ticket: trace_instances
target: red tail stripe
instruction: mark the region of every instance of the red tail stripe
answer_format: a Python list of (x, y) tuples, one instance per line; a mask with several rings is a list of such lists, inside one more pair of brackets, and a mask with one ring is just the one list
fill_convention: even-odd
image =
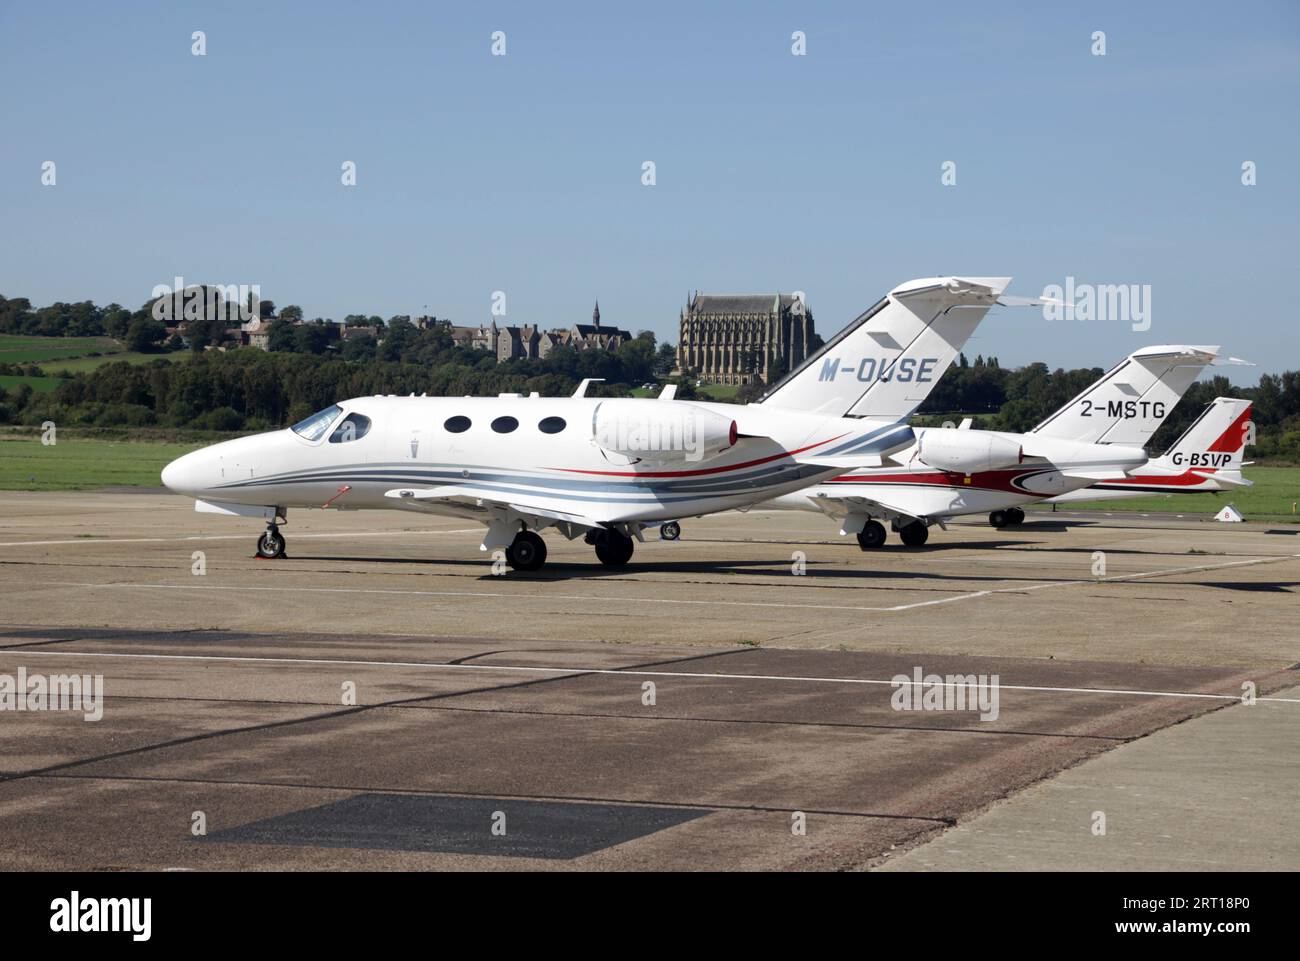
[(1231, 453), (1243, 448), (1246, 434), (1246, 425), (1250, 419), (1253, 407), (1248, 406), (1243, 412), (1207, 450), (1211, 452)]

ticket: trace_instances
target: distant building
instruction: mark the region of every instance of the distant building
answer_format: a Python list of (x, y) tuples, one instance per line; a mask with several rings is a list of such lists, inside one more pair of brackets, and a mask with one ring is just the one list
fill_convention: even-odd
[(384, 327), (376, 325), (355, 325), (343, 327), (340, 333), (342, 342), (353, 340), (369, 338), (381, 341)]
[(745, 384), (758, 380), (770, 384), (773, 368), (783, 359), (785, 371), (792, 370), (806, 358), (816, 338), (812, 313), (800, 298), (792, 294), (710, 295), (696, 291), (679, 314), (680, 332), (677, 353), (677, 374), (694, 373), (707, 382), (734, 385)]
[(486, 350), (496, 355), (498, 362), (514, 359), (544, 359), (555, 347), (565, 346), (580, 350), (614, 350), (633, 338), (629, 331), (601, 325), (598, 302), (593, 310), (592, 324), (576, 324), (569, 328), (544, 331), (538, 325), (498, 326), (495, 320), (486, 326), (470, 327), (450, 326), (449, 331), (456, 344), (465, 348)]
[(263, 350), (269, 350), (269, 331), (274, 319), (258, 317), (240, 325), (240, 340), (241, 344), (259, 348)]

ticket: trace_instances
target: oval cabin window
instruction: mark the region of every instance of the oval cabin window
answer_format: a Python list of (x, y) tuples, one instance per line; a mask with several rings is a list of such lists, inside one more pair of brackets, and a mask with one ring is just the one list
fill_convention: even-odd
[(447, 419), (444, 424), (444, 429), (451, 433), (462, 433), (469, 429), (471, 422), (468, 417), (458, 415)]
[(548, 434), (555, 434), (563, 431), (567, 425), (563, 418), (556, 416), (551, 416), (541, 420), (538, 425), (538, 429), (542, 432)]
[(518, 428), (518, 420), (510, 416), (501, 416), (492, 421), (491, 426), (492, 430), (498, 433), (509, 433)]

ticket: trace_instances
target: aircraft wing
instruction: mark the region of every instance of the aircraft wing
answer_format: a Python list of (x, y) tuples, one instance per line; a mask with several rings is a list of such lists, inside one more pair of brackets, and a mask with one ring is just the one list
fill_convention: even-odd
[(546, 498), (530, 497), (519, 498), (495, 489), (464, 485), (445, 485), (431, 488), (398, 488), (385, 492), (385, 496), (397, 500), (410, 509), (469, 517), (489, 526), (480, 550), (490, 550), (508, 546), (524, 521), (532, 528), (556, 527), (570, 539), (580, 536), (588, 530), (605, 526), (599, 519), (566, 510)]
[(808, 495), (809, 502), (822, 512), (837, 519), (845, 519), (841, 534), (857, 533), (861, 526), (848, 521), (848, 517), (859, 516), (865, 521), (866, 516), (881, 517), (891, 520), (899, 519), (909, 522), (920, 519), (924, 516), (918, 505), (908, 505), (891, 498), (891, 503), (858, 495), (829, 495), (820, 494)]

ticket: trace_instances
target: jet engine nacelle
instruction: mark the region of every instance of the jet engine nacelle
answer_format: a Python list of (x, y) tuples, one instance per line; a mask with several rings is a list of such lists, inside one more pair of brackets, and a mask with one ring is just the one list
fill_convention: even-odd
[(712, 457), (734, 445), (739, 437), (736, 421), (693, 404), (669, 401), (625, 400), (615, 399), (600, 402), (593, 415), (593, 441), (604, 450), (649, 463), (672, 463), (701, 461)]
[(916, 458), (926, 465), (937, 469), (967, 474), (1016, 466), (1023, 462), (1024, 457), (1022, 444), (999, 434), (979, 431), (948, 429), (933, 429), (921, 432), (917, 448)]

